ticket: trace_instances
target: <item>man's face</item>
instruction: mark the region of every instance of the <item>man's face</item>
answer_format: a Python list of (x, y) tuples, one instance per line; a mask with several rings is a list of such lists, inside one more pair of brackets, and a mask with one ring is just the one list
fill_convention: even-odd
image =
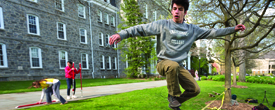
[(187, 14), (187, 11), (185, 11), (183, 6), (179, 5), (178, 5), (174, 3), (173, 6), (171, 13), (172, 13), (173, 17), (173, 21), (177, 23), (183, 23), (184, 16)]

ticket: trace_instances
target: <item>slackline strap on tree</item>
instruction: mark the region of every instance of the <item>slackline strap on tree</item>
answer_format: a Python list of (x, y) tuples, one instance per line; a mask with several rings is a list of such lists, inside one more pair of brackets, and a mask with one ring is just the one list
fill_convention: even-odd
[[(220, 110), (222, 106), (223, 105), (225, 92), (228, 90), (230, 90), (230, 88), (225, 88), (225, 91), (215, 99), (212, 101), (207, 105), (203, 108), (200, 110), (205, 110), (207, 108), (213, 110), (218, 109), (216, 110)], [(215, 107), (212, 108), (208, 107), (210, 105), (221, 96), (223, 96), (221, 106), (219, 108)]]

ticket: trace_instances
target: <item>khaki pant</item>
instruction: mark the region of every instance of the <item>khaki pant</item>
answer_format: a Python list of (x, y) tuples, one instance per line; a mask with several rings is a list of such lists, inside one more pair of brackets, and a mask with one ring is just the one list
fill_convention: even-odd
[[(197, 96), (200, 92), (200, 89), (197, 83), (193, 77), (189, 72), (189, 71), (185, 69), (186, 68), (180, 66), (177, 62), (165, 59), (165, 60), (160, 61), (157, 65), (157, 70), (161, 76), (166, 76), (166, 77), (168, 92), (170, 95), (178, 97), (179, 98), (177, 98), (180, 103), (182, 103), (193, 97)], [(185, 89), (186, 90), (182, 93), (180, 89), (179, 84), (180, 84), (183, 89)]]

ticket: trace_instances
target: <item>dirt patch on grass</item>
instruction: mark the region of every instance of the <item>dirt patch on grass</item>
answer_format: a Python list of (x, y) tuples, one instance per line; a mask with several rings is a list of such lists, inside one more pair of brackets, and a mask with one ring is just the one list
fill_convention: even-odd
[[(249, 88), (247, 86), (243, 86), (235, 85), (231, 85), (231, 87), (238, 88)], [(224, 85), (223, 84), (223, 86), (224, 86)]]
[[(246, 103), (239, 103), (239, 105), (237, 106), (233, 106), (226, 104), (223, 105), (221, 109), (230, 110), (250, 110), (255, 106), (251, 105), (250, 105)], [(221, 100), (216, 100), (207, 107), (211, 108), (215, 108), (213, 107), (219, 108), (221, 105)], [(209, 101), (205, 103), (206, 105), (210, 103), (212, 101)]]
[(231, 87), (238, 88), (249, 88), (247, 86), (243, 86), (235, 85), (231, 85)]

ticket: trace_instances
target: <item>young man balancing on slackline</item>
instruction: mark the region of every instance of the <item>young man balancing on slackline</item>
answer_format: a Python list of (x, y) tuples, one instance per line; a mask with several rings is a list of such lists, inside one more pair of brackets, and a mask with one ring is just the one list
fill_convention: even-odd
[[(156, 21), (151, 23), (138, 25), (121, 31), (117, 34), (112, 35), (109, 40), (110, 45), (120, 42), (120, 41), (129, 37), (142, 36), (146, 36), (157, 35), (157, 54), (158, 59), (157, 70), (160, 75), (166, 76), (167, 85), (168, 91), (168, 95), (169, 107), (176, 110), (180, 107), (182, 103), (193, 97), (197, 96), (200, 92), (200, 88), (195, 80), (191, 75), (188, 70), (183, 67), (181, 62), (186, 59), (191, 46), (195, 40), (202, 39), (209, 39), (223, 36), (231, 34), (236, 32), (240, 30), (245, 30), (245, 26), (241, 24), (231, 27), (220, 29), (203, 29), (195, 25), (191, 24), (187, 24), (184, 22), (184, 18), (187, 12), (189, 5), (189, 0), (172, 0), (172, 11), (173, 19)], [(179, 83), (184, 90), (183, 94), (180, 90)]]

